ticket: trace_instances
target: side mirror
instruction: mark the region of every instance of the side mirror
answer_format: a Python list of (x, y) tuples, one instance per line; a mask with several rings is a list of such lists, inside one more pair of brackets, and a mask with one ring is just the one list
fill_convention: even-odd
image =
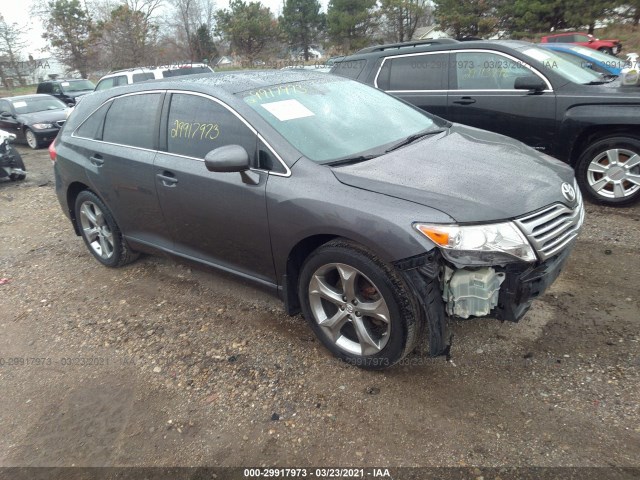
[(538, 92), (542, 91), (546, 89), (546, 85), (544, 81), (535, 75), (527, 75), (529, 76), (516, 77), (514, 84), (514, 88), (517, 89), (527, 90), (531, 91)]
[(205, 165), (208, 170), (214, 172), (242, 172), (249, 169), (249, 156), (246, 150), (241, 145), (227, 145), (213, 150), (206, 154), (205, 159)]
[(10, 112), (8, 111), (4, 111), (0, 113), (0, 117), (5, 118), (13, 118), (14, 115)]

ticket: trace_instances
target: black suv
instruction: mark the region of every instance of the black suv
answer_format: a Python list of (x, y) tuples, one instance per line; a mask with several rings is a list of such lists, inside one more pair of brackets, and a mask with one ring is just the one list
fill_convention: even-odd
[(84, 79), (58, 79), (56, 80), (47, 80), (39, 83), (37, 89), (37, 94), (49, 94), (54, 96), (71, 106), (75, 105), (77, 97), (90, 93), (94, 90), (95, 86), (91, 81)]
[(575, 168), (577, 179), (582, 190), (590, 199), (613, 206), (629, 205), (640, 199), (640, 93), (636, 87), (622, 87), (620, 80), (607, 79), (594, 72), (572, 64), (553, 52), (526, 42), (512, 41), (481, 41), (457, 42), (450, 40), (433, 40), (425, 42), (376, 46), (365, 49), (338, 62), (330, 72), (377, 87), (425, 110), (449, 120), (507, 135), (568, 163)]

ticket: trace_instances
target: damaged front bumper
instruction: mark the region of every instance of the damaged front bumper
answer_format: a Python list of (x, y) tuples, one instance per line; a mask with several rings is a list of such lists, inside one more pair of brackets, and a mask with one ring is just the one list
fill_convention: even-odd
[[(562, 270), (576, 242), (571, 242), (561, 252), (550, 258), (533, 264), (520, 262), (499, 266), (476, 268), (455, 268), (445, 260), (439, 251), (435, 250), (427, 254), (400, 261), (395, 264), (410, 287), (420, 304), (424, 322), (428, 327), (430, 355), (436, 356), (448, 353), (450, 339), (447, 329), (445, 312), (450, 317), (468, 318), (472, 316), (490, 316), (505, 321), (517, 322), (526, 314), (535, 298), (543, 294), (548, 287), (554, 282)], [(442, 292), (441, 315), (433, 315), (434, 306), (429, 304), (433, 299), (428, 300), (425, 294), (434, 284), (438, 285)]]

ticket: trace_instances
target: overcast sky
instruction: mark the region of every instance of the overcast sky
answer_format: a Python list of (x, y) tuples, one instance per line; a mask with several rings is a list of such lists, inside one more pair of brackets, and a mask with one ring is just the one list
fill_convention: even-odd
[[(45, 49), (47, 44), (42, 38), (43, 28), (39, 18), (30, 13), (32, 0), (0, 0), (0, 12), (7, 23), (11, 23), (15, 22), (22, 26), (26, 26), (28, 32), (24, 39), (29, 43), (23, 54), (25, 58), (30, 54), (37, 58), (43, 58), (42, 49)], [(276, 16), (282, 12), (283, 0), (262, 0), (263, 4), (269, 7)], [(217, 0), (217, 8), (228, 8), (228, 0)], [(319, 0), (322, 6), (322, 10), (326, 11), (328, 0)], [(40, 4), (43, 0), (34, 0)]]

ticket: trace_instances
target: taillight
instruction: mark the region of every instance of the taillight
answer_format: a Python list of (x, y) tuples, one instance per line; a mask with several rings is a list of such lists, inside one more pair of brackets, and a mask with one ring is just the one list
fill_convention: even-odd
[(55, 147), (55, 139), (50, 145), (48, 149), (49, 155), (52, 162), (55, 162), (57, 158), (57, 155)]

